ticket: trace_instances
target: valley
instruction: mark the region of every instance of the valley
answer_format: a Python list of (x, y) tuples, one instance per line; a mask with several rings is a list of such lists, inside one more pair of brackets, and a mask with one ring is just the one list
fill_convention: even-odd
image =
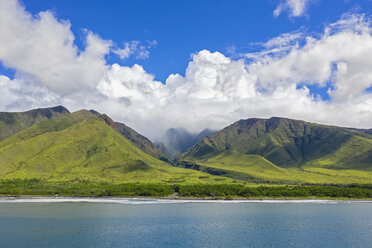
[[(205, 189), (213, 190), (214, 185), (223, 188), (222, 192), (231, 187), (281, 187), (287, 185), (306, 187), (310, 185), (333, 185), (337, 186), (358, 185), (369, 185), (372, 180), (372, 135), (360, 130), (322, 125), (284, 118), (256, 119), (241, 120), (219, 131), (213, 132), (204, 130), (201, 134), (192, 136), (184, 130), (173, 129), (167, 133), (168, 141), (166, 145), (154, 143), (125, 124), (113, 121), (110, 117), (93, 110), (82, 110), (71, 113), (62, 106), (52, 108), (33, 110), (22, 113), (0, 113), (0, 124), (4, 138), (0, 143), (0, 174), (1, 182), (6, 185), (22, 185), (30, 180), (37, 180), (39, 187), (35, 194), (49, 188), (56, 194), (60, 191), (53, 184), (65, 189), (69, 185), (81, 185), (80, 195), (100, 194), (113, 185), (133, 184), (154, 189), (161, 185), (169, 185), (174, 193), (174, 187), (195, 187), (210, 195)], [(93, 188), (99, 185), (99, 190), (88, 190), (90, 184)], [(23, 192), (15, 187), (12, 192)], [(110, 192), (123, 192), (117, 189)], [(159, 195), (155, 189), (152, 194)]]

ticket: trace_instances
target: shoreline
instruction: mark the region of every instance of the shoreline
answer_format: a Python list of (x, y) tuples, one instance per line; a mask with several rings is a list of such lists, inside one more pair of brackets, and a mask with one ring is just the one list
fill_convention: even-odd
[(243, 203), (354, 203), (372, 203), (372, 199), (363, 199), (341, 198), (243, 198), (225, 199), (205, 198), (177, 197), (121, 197), (116, 196), (111, 197), (77, 196), (26, 196), (0, 196), (0, 203), (75, 203), (109, 203), (136, 204), (167, 203)]

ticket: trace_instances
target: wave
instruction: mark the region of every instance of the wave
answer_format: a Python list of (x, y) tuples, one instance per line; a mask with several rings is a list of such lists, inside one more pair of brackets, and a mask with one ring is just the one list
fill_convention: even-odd
[(317, 204), (335, 204), (342, 203), (346, 204), (351, 203), (372, 203), (372, 201), (364, 200), (320, 200), (316, 199), (302, 200), (284, 200), (264, 199), (260, 200), (255, 199), (233, 200), (222, 200), (188, 199), (160, 199), (150, 198), (152, 199), (144, 198), (100, 198), (86, 197), (82, 198), (66, 197), (29, 197), (25, 198), (19, 197), (5, 197), (0, 199), (0, 203), (101, 203), (124, 204), (164, 204), (207, 203), (221, 203), (226, 204), (249, 203), (286, 204), (306, 204), (310, 203)]

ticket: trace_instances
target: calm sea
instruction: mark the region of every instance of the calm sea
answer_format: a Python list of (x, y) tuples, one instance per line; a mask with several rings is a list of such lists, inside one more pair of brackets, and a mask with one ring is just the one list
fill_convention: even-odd
[(372, 203), (364, 202), (344, 202), (320, 201), (304, 202), (300, 201), (290, 202), (208, 202), (202, 202), (123, 199), (107, 200), (88, 199), (83, 200), (75, 199), (56, 199), (8, 200), (0, 199), (0, 247), (14, 248), (19, 247), (35, 248), (46, 247), (97, 247), (101, 248), (108, 247), (183, 247), (187, 248), (194, 247), (226, 248), (235, 247), (273, 247), (277, 248), (300, 247), (324, 247), (329, 248), (354, 247), (372, 248)]

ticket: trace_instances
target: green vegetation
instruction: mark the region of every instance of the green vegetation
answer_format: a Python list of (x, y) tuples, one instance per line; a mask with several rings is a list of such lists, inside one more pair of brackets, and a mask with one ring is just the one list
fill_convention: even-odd
[(261, 198), (265, 197), (274, 198), (347, 198), (363, 199), (372, 197), (372, 185), (356, 185), (310, 186), (248, 186), (241, 184), (192, 184), (188, 185), (170, 184), (150, 184), (122, 183), (94, 182), (86, 180), (75, 180), (53, 183), (38, 179), (14, 179), (10, 180), (0, 180), (0, 195), (7, 196), (33, 195), (68, 196), (141, 196), (164, 197), (176, 194), (182, 197), (208, 197), (214, 199), (233, 199), (234, 197), (245, 198)]
[(315, 183), (334, 183), (338, 184), (349, 183), (370, 183), (372, 179), (372, 136), (362, 132), (338, 127), (328, 126), (281, 118), (272, 118), (267, 120), (263, 119), (255, 119), (241, 120), (209, 137), (205, 138), (195, 146), (187, 153), (183, 155), (178, 163), (179, 167), (191, 168), (210, 173), (222, 175), (251, 182), (264, 183), (287, 183), (292, 184)]
[(211, 197), (226, 197), (230, 196), (241, 197), (251, 197), (255, 198), (260, 197), (268, 197), (272, 198), (277, 197), (281, 198), (286, 197), (297, 197), (308, 198), (312, 197), (321, 198), (372, 198), (372, 185), (361, 185), (339, 186), (265, 186), (253, 187), (238, 185), (230, 185), (184, 185), (179, 187), (178, 189), (180, 196)]
[(123, 135), (130, 141), (143, 151), (149, 155), (158, 158), (160, 158), (164, 156), (161, 151), (157, 148), (155, 144), (151, 142), (151, 141), (131, 128), (124, 124), (119, 122), (115, 122), (108, 116), (106, 114), (102, 114), (94, 110), (90, 110), (91, 113), (102, 119), (110, 126), (117, 131)]
[(45, 195), (76, 196), (155, 196), (160, 197), (169, 195), (174, 193), (174, 187), (170, 185), (160, 184), (144, 184), (124, 183), (116, 184), (105, 182), (94, 182), (82, 180), (76, 180), (54, 183), (53, 184), (39, 179), (30, 179), (28, 180), (15, 179), (11, 180), (0, 180), (0, 195), (13, 195), (17, 196), (22, 195)]
[(25, 112), (16, 112), (12, 113), (8, 112), (0, 112), (0, 141), (5, 139), (18, 132), (31, 126), (46, 120), (63, 115), (70, 114), (68, 110), (62, 106), (56, 106), (58, 107), (40, 109), (36, 109)]
[(278, 166), (284, 168), (302, 167), (307, 165), (331, 169), (368, 169), (372, 168), (372, 136), (358, 131), (337, 127), (316, 124), (300, 121), (275, 117), (270, 119), (251, 119), (239, 121), (216, 133), (209, 137), (205, 138), (186, 154), (182, 157), (195, 160), (199, 160), (213, 157), (228, 150), (243, 154), (254, 154), (259, 155)]
[(155, 144), (150, 141), (150, 140), (138, 133), (136, 131), (122, 123), (116, 122), (115, 121), (115, 126), (117, 131), (123, 135), (134, 144), (143, 151), (148, 154), (152, 156), (158, 158), (160, 158), (165, 157), (164, 156), (161, 151), (157, 148)]
[[(84, 180), (119, 182), (165, 183), (169, 182), (184, 183), (214, 183), (218, 178), (196, 171), (176, 168), (145, 153), (102, 120), (85, 109), (77, 112), (48, 120), (40, 123), (17, 133), (0, 143), (0, 178), (5, 179), (18, 178), (22, 179), (33, 178), (45, 179), (51, 181), (65, 181), (77, 178)], [(224, 181), (231, 182), (231, 178)]]
[(229, 199), (235, 197), (334, 197), (367, 198), (372, 197), (370, 184), (372, 180), (372, 136), (361, 131), (315, 124), (299, 121), (280, 118), (242, 120), (202, 140), (176, 161), (177, 167), (172, 166), (152, 142), (124, 124), (116, 123), (108, 116), (94, 111), (81, 110), (70, 114), (63, 106), (54, 108), (34, 110), (23, 113), (0, 113), (0, 195), (51, 195), (92, 196), (165, 196), (176, 194), (182, 197), (221, 197)]
[(329, 169), (308, 167), (298, 168), (281, 168), (275, 165), (266, 159), (258, 155), (246, 154), (242, 154), (229, 150), (214, 157), (195, 161), (189, 160), (184, 160), (179, 162), (177, 166), (194, 169), (215, 175), (221, 175), (254, 183), (277, 184), (301, 184), (308, 183), (317, 184), (332, 183), (337, 184), (360, 183), (370, 183), (372, 178), (372, 171), (354, 170), (335, 170)]

